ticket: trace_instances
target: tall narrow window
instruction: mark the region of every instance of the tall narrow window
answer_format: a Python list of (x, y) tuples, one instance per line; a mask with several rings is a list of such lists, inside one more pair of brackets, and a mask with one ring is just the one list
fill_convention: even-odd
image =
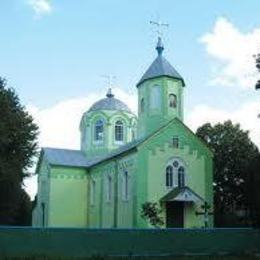
[(170, 188), (173, 187), (173, 167), (171, 166), (167, 166), (166, 171), (166, 187)]
[(144, 98), (142, 98), (140, 103), (140, 107), (141, 113), (144, 113), (145, 107), (145, 105)]
[(42, 210), (42, 225), (44, 228), (45, 224), (45, 203), (42, 202), (41, 204)]
[(182, 167), (179, 167), (178, 172), (178, 187), (180, 187), (180, 188), (185, 186), (185, 172), (184, 167), (180, 166)]
[(100, 119), (96, 121), (95, 126), (95, 136), (94, 134), (95, 141), (103, 141), (104, 133), (104, 124), (102, 120)]
[(115, 141), (122, 142), (124, 138), (124, 126), (122, 121), (117, 121), (115, 124)]
[(125, 171), (123, 175), (123, 183), (122, 187), (123, 185), (122, 190), (123, 200), (128, 200), (129, 194), (129, 176), (127, 171)]
[(152, 87), (150, 97), (150, 108), (153, 109), (160, 109), (161, 105), (161, 89), (159, 85), (156, 85)]
[(113, 185), (112, 181), (112, 177), (109, 175), (107, 178), (107, 200), (109, 203), (112, 199), (112, 183)]
[(90, 204), (93, 205), (95, 204), (95, 199), (96, 187), (96, 183), (93, 179), (91, 182), (90, 193)]
[(169, 93), (169, 107), (174, 108), (178, 107), (177, 106), (177, 96), (176, 95), (171, 93), (170, 95)]
[(172, 141), (172, 145), (174, 149), (175, 148), (178, 149), (179, 147), (179, 138), (177, 137), (173, 137)]

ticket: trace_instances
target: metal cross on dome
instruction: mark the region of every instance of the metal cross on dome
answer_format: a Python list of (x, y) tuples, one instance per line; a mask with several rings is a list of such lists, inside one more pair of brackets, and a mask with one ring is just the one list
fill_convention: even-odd
[(161, 37), (163, 34), (162, 29), (165, 27), (169, 27), (169, 24), (168, 23), (164, 23), (160, 21), (150, 21), (150, 24), (156, 26), (157, 26), (157, 30), (156, 32), (158, 33), (158, 37)]
[(108, 84), (108, 88), (112, 88), (112, 87), (114, 84), (114, 82), (116, 78), (116, 76), (111, 74), (107, 74), (109, 75), (101, 75), (102, 78), (106, 79), (106, 84)]

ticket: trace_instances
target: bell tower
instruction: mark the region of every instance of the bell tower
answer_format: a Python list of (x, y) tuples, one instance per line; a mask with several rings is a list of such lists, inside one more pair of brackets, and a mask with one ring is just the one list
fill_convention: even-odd
[(157, 130), (159, 128), (163, 126), (172, 119), (176, 117), (181, 120), (183, 120), (183, 88), (185, 84), (183, 79), (180, 75), (163, 56), (164, 48), (161, 37), (158, 37), (158, 41), (156, 46), (157, 56), (153, 62), (137, 84), (138, 92), (138, 136), (141, 138), (150, 134)]

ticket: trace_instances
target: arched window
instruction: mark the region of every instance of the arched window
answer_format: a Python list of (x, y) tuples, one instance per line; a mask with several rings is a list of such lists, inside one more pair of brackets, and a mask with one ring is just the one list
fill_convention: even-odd
[(112, 197), (112, 183), (113, 185), (112, 180), (112, 178), (109, 174), (107, 177), (107, 200), (108, 202), (111, 201)]
[(128, 200), (129, 194), (129, 176), (127, 171), (125, 171), (123, 175), (123, 181), (122, 190), (123, 200)]
[(177, 158), (172, 158), (166, 165), (166, 167), (164, 175), (165, 177), (165, 184), (167, 188), (176, 187), (176, 186), (180, 187), (180, 188), (185, 186), (186, 176), (186, 169), (184, 163), (181, 159)]
[(124, 127), (123, 122), (118, 120), (117, 122), (116, 120), (115, 127), (115, 141), (117, 141), (122, 142), (124, 138)]
[(167, 166), (166, 171), (166, 187), (171, 188), (169, 187), (173, 187), (173, 167), (171, 166)]
[(145, 107), (144, 97), (143, 99), (142, 97), (140, 104), (140, 109), (141, 113), (144, 113)]
[(95, 129), (94, 140), (97, 141), (103, 141), (104, 135), (104, 124), (103, 120), (100, 119), (96, 121), (95, 125)]
[(95, 204), (95, 199), (96, 187), (96, 183), (93, 179), (91, 182), (90, 193), (90, 204), (93, 205)]
[(169, 93), (169, 107), (174, 108), (178, 107), (177, 106), (177, 96), (176, 95), (171, 93), (170, 95)]
[(185, 186), (185, 170), (183, 166), (180, 166), (178, 170), (178, 187), (180, 188)]
[(156, 85), (152, 87), (150, 97), (150, 108), (153, 109), (159, 109), (161, 106), (161, 89), (159, 85)]

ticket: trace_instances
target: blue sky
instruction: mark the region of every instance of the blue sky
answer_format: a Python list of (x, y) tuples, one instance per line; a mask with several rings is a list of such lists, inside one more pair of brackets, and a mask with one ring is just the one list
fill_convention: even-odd
[[(145, 0), (141, 1), (111, 0), (107, 1), (103, 0), (90, 1), (84, 0), (71, 1), (49, 0), (1, 0), (0, 5), (0, 76), (7, 78), (9, 85), (15, 88), (23, 103), (34, 117), (41, 130), (40, 146), (78, 148), (79, 144), (78, 126), (82, 113), (94, 102), (102, 97), (106, 91), (108, 85), (100, 75), (111, 74), (117, 76), (114, 92), (136, 112), (136, 84), (156, 56), (155, 47), (157, 36), (149, 21), (159, 19), (171, 25), (164, 33), (165, 56), (184, 78), (186, 82), (185, 97), (185, 123), (194, 130), (200, 125), (208, 121), (214, 123), (229, 119), (241, 124), (242, 128), (250, 131), (250, 136), (256, 144), (260, 145), (260, 120), (256, 118), (260, 110), (260, 96), (253, 88), (257, 77), (254, 70), (253, 54), (260, 50), (260, 0), (220, 0), (216, 1), (194, 0)], [(31, 195), (35, 193), (35, 184), (29, 181), (28, 188)]]
[[(7, 78), (10, 84), (15, 87), (25, 103), (32, 102), (41, 108), (50, 106), (63, 99), (85, 95), (97, 88), (101, 90), (106, 85), (100, 74), (113, 74), (117, 76), (117, 85), (126, 90), (135, 89), (135, 84), (155, 56), (154, 47), (156, 39), (155, 30), (149, 25), (149, 21), (160, 16), (162, 20), (167, 22), (171, 25), (165, 33), (165, 55), (184, 77), (187, 83), (187, 99), (189, 108), (199, 102), (203, 102), (205, 98), (213, 105), (220, 104), (225, 107), (230, 107), (230, 101), (223, 99), (222, 94), (232, 96), (234, 89), (220, 87), (214, 88), (208, 85), (210, 78), (210, 63), (204, 45), (198, 41), (201, 36), (210, 31), (219, 17), (225, 17), (243, 32), (251, 31), (256, 27), (260, 27), (260, 19), (259, 12), (260, 4), (258, 0), (242, 1), (192, 1), (188, 0), (184, 1), (124, 1), (120, 0), (104, 1), (88, 1), (84, 0), (70, 1), (49, 1), (52, 11), (36, 15), (29, 0), (4, 1), (0, 2), (0, 17), (2, 26), (0, 27), (1, 41), (0, 54), (1, 58), (0, 65), (1, 75)], [(232, 102), (235, 106), (238, 100), (233, 98)], [(250, 93), (244, 93), (241, 98), (247, 97)]]

